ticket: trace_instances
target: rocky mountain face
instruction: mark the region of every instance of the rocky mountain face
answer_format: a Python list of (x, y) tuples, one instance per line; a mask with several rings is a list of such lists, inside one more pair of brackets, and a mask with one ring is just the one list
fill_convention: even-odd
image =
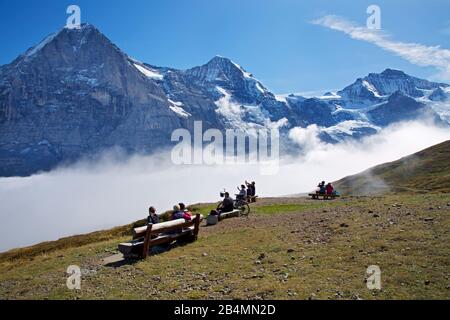
[(36, 47), (29, 50), (10, 64), (1, 69), (0, 78), (0, 175), (28, 175), (40, 169), (49, 169), (60, 162), (73, 160), (100, 147), (120, 146), (129, 151), (147, 151), (168, 142), (167, 131), (180, 126), (180, 121), (167, 107), (167, 99), (163, 90), (152, 80), (144, 77), (129, 61), (128, 57), (92, 26), (84, 26), (81, 31), (64, 29), (58, 33), (49, 37)]
[(180, 127), (192, 130), (194, 121), (202, 121), (204, 129), (212, 128), (223, 129), (230, 128), (243, 129), (277, 127), (281, 129), (284, 145), (290, 146), (287, 136), (289, 129), (317, 124), (321, 129), (321, 139), (332, 143), (351, 138), (358, 138), (375, 133), (383, 127), (395, 122), (427, 115), (441, 124), (450, 122), (449, 86), (412, 77), (400, 71), (388, 69), (380, 74), (371, 74), (336, 93), (328, 93), (321, 97), (307, 98), (296, 95), (276, 96), (251, 74), (227, 58), (217, 56), (204, 65), (187, 70), (153, 66), (133, 59), (123, 52), (93, 26), (86, 24), (79, 29), (64, 29), (51, 35), (7, 65), (0, 67), (0, 176), (26, 176), (42, 170), (49, 170), (62, 163), (74, 161), (112, 147), (119, 147), (129, 153), (150, 153), (170, 145), (171, 132)]
[(353, 84), (337, 93), (343, 98), (350, 102), (349, 107), (353, 106), (357, 108), (362, 106), (367, 102), (379, 102), (382, 98), (390, 95), (399, 92), (412, 97), (417, 98), (425, 96), (425, 90), (435, 90), (446, 84), (434, 83), (407, 75), (401, 71), (388, 69), (380, 74), (370, 74), (366, 77), (358, 80)]

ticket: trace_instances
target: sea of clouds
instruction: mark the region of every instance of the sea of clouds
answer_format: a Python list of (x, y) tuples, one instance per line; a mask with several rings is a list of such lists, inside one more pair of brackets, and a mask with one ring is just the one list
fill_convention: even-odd
[(188, 204), (219, 201), (219, 192), (225, 188), (233, 193), (238, 185), (247, 180), (256, 180), (259, 196), (279, 196), (296, 194), (313, 191), (320, 180), (335, 181), (345, 176), (355, 174), (375, 165), (395, 160), (450, 139), (450, 130), (418, 122), (407, 122), (398, 124), (385, 129), (378, 134), (356, 142), (345, 142), (333, 145), (321, 142), (317, 137), (318, 129), (314, 126), (292, 130), (290, 137), (307, 151), (302, 156), (281, 158), (278, 174), (274, 175), (262, 175), (258, 165), (245, 164), (239, 165), (205, 166), (196, 165), (176, 166), (170, 164), (170, 152), (156, 156), (135, 156), (124, 160), (122, 155), (110, 151), (94, 162), (82, 161), (69, 167), (62, 167), (50, 172), (23, 178), (0, 178), (0, 251), (25, 246), (66, 236), (94, 231), (126, 224), (146, 217), (149, 205), (155, 206), (161, 214), (180, 201)]

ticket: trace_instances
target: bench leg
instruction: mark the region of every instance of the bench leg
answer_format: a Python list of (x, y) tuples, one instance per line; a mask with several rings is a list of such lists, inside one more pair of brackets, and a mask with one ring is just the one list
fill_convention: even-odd
[(196, 240), (198, 236), (200, 223), (200, 214), (198, 214), (197, 213), (196, 218), (194, 229), (194, 239)]
[(152, 224), (148, 224), (144, 241), (143, 251), (142, 254), (142, 258), (145, 259), (147, 258), (150, 248), (151, 238), (152, 226), (153, 226)]

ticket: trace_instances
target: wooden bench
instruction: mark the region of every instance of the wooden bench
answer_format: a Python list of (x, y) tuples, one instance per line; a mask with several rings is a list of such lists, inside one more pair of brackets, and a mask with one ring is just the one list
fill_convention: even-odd
[(322, 197), (323, 200), (327, 200), (331, 199), (332, 200), (341, 196), (334, 194), (329, 195), (329, 194), (312, 193), (308, 195), (313, 198), (312, 199), (318, 200)]
[(220, 221), (231, 218), (235, 217), (239, 217), (241, 212), (240, 210), (232, 210), (234, 211), (223, 213), (222, 212), (219, 216), (219, 221)]
[[(155, 224), (149, 224), (146, 226), (133, 229), (133, 241), (119, 244), (118, 247), (119, 251), (126, 257), (135, 257), (144, 259), (148, 256), (150, 249), (154, 246), (164, 244), (169, 244), (178, 239), (184, 238), (190, 241), (195, 241), (198, 235), (200, 223), (203, 219), (202, 214), (198, 214), (190, 221), (186, 221), (185, 219), (181, 219)], [(177, 230), (181, 232), (170, 233)]]
[(238, 210), (233, 210), (233, 211), (225, 213), (221, 213), (220, 215), (209, 215), (207, 218), (207, 225), (209, 225), (209, 226), (217, 224), (218, 221), (222, 221), (222, 220), (234, 217), (239, 217), (240, 215), (240, 211)]

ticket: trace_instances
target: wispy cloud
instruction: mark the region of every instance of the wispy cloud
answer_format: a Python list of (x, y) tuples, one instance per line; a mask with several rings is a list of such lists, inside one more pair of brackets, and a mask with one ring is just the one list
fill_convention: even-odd
[(367, 27), (359, 26), (344, 18), (333, 15), (328, 15), (311, 22), (314, 24), (326, 27), (331, 29), (343, 32), (354, 39), (368, 42), (374, 44), (383, 49), (399, 56), (413, 64), (420, 66), (429, 66), (437, 68), (439, 71), (438, 78), (446, 81), (450, 80), (450, 50), (442, 48), (439, 46), (428, 46), (416, 43), (408, 43), (395, 41), (391, 40), (387, 34), (379, 30), (368, 29)]

